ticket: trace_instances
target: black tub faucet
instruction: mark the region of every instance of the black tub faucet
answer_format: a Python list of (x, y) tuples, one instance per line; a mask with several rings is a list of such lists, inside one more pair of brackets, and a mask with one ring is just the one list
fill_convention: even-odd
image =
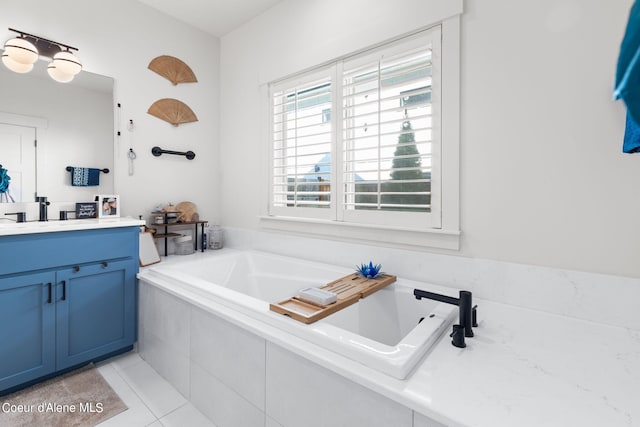
[(474, 337), (473, 327), (477, 325), (476, 310), (477, 306), (472, 306), (472, 292), (463, 290), (459, 291), (459, 298), (451, 297), (418, 289), (414, 289), (414, 296), (419, 300), (424, 298), (458, 306), (459, 310), (459, 325), (454, 325), (452, 334), (453, 340), (453, 345), (462, 348), (466, 346), (464, 342), (464, 337)]

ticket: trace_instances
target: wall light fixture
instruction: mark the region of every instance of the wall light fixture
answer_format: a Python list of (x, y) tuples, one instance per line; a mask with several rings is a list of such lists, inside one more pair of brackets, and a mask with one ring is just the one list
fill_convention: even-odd
[(47, 68), (48, 73), (52, 79), (63, 83), (70, 82), (82, 69), (82, 65), (80, 61), (70, 50), (78, 51), (77, 48), (18, 30), (10, 28), (8, 29), (18, 34), (18, 36), (7, 41), (4, 46), (4, 50), (2, 54), (2, 61), (7, 68), (18, 73), (26, 73), (31, 71), (39, 56), (44, 56), (52, 59)]

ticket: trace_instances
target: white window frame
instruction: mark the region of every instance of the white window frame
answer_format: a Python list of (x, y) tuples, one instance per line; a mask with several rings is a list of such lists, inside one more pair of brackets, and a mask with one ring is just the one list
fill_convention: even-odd
[[(439, 172), (441, 195), (439, 224), (426, 226), (407, 222), (373, 221), (373, 223), (344, 221), (342, 208), (336, 203), (342, 178), (334, 179), (338, 175), (334, 173), (331, 194), (332, 206), (329, 214), (315, 217), (302, 214), (294, 214), (290, 208), (272, 209), (271, 189), (273, 165), (271, 160), (268, 168), (269, 184), (267, 208), (261, 218), (261, 227), (267, 229), (353, 242), (376, 244), (395, 247), (410, 248), (432, 247), (456, 250), (460, 249), (460, 216), (459, 212), (460, 200), (459, 156), (460, 136), (459, 126), (460, 120), (460, 19), (458, 15), (442, 21), (439, 25), (441, 33), (441, 56), (440, 71), (441, 96), (440, 107), (441, 117), (440, 132), (441, 136)], [(338, 138), (332, 149), (332, 158), (334, 171), (342, 171), (341, 160), (336, 151), (341, 149), (341, 138)], [(337, 118), (335, 113), (337, 109), (333, 108), (335, 132), (342, 132), (342, 120)], [(342, 78), (337, 69), (333, 79), (339, 85)], [(271, 98), (269, 93), (269, 119), (271, 124)], [(387, 212), (374, 212), (384, 216)], [(268, 153), (271, 159), (273, 150)], [(270, 142), (272, 133), (268, 133)]]

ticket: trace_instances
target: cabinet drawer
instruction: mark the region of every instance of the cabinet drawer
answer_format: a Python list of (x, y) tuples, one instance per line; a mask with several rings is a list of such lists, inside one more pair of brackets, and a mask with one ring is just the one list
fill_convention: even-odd
[(54, 268), (103, 260), (131, 257), (138, 259), (138, 227), (123, 227), (94, 230), (87, 230), (8, 236), (0, 236), (0, 249), (1, 259), (0, 276), (21, 272)]

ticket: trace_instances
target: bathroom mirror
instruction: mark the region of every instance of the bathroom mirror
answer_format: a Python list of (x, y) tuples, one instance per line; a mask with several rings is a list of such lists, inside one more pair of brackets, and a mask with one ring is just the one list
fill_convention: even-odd
[[(59, 83), (50, 78), (47, 72), (48, 60), (39, 60), (31, 72), (24, 74), (13, 73), (0, 63), (0, 164), (9, 171), (11, 176), (10, 189), (16, 201), (33, 202), (36, 193), (57, 202), (88, 201), (95, 194), (110, 194), (114, 192), (113, 166), (114, 122), (114, 105), (113, 90), (114, 82), (112, 78), (83, 71), (70, 83)], [(68, 166), (88, 168), (109, 169), (110, 173), (100, 173), (98, 186), (72, 186)], [(35, 133), (37, 144), (33, 145), (30, 140)]]

